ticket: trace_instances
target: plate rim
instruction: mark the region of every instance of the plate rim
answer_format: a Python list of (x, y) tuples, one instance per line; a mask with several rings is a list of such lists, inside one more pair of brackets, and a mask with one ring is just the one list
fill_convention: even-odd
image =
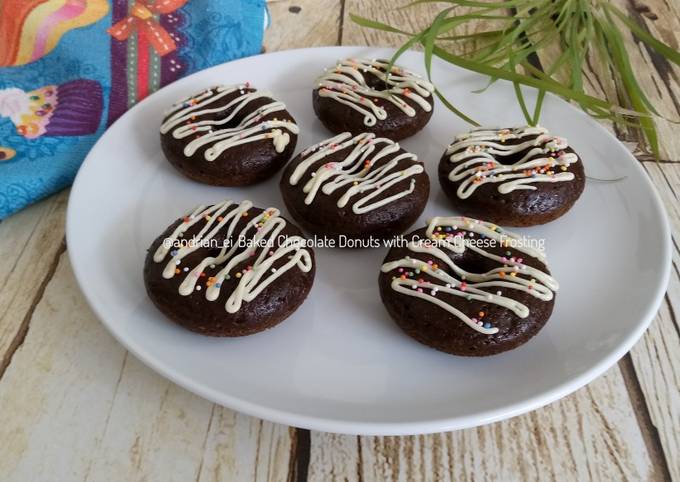
[[(172, 367), (155, 358), (133, 340), (125, 338), (115, 328), (115, 322), (111, 322), (97, 306), (86, 282), (84, 268), (70, 249), (69, 239), (75, 239), (76, 211), (75, 195), (84, 183), (82, 173), (85, 167), (94, 162), (92, 153), (108, 134), (113, 126), (142, 109), (169, 84), (150, 95), (128, 110), (107, 129), (92, 147), (78, 170), (69, 195), (66, 217), (66, 231), (67, 251), (77, 283), (89, 306), (111, 335), (133, 355), (159, 374), (187, 390), (213, 402), (239, 412), (276, 423), (313, 430), (354, 435), (418, 435), (471, 428), (503, 420), (535, 410), (562, 398), (581, 388), (601, 375), (621, 359), (644, 334), (659, 309), (670, 280), (672, 254), (671, 247), (671, 230), (668, 216), (659, 193), (641, 164), (609, 130), (573, 105), (551, 94), (575, 113), (585, 118), (625, 150), (628, 161), (634, 164), (646, 187), (651, 193), (652, 203), (660, 217), (662, 231), (660, 238), (663, 245), (661, 256), (665, 269), (656, 286), (654, 299), (648, 306), (636, 328), (630, 332), (618, 346), (599, 361), (580, 373), (565, 380), (551, 389), (543, 391), (524, 400), (471, 415), (402, 422), (375, 422), (353, 421), (320, 417), (270, 407), (221, 392), (194, 381), (189, 377), (176, 373)], [(220, 69), (225, 65), (251, 61), (262, 57), (300, 55), (312, 50), (334, 53), (362, 50), (392, 50), (391, 47), (353, 46), (330, 46), (299, 48), (259, 54), (226, 62), (196, 72), (179, 80), (188, 83), (193, 78), (201, 76), (207, 71)], [(408, 54), (422, 55), (422, 52), (409, 50)]]

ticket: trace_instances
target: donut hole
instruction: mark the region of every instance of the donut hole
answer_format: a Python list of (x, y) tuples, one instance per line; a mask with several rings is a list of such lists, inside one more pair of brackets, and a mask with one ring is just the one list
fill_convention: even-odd
[[(233, 114), (233, 118), (224, 123), (219, 125), (219, 129), (237, 128), (243, 120), (253, 111), (259, 107), (268, 103), (268, 98), (258, 98), (248, 102), (245, 108), (241, 108), (238, 112), (234, 113), (235, 106), (225, 109), (223, 105), (221, 105), (221, 109), (207, 116), (216, 121), (221, 121), (227, 118)], [(229, 103), (233, 101), (233, 97), (229, 96), (223, 99), (223, 103)]]
[(364, 76), (367, 86), (372, 89), (378, 91), (385, 91), (390, 89), (390, 86), (382, 79), (371, 73), (366, 73)]
[(517, 152), (512, 153), (506, 156), (495, 156), (495, 160), (499, 163), (503, 165), (512, 165), (518, 162), (524, 158), (526, 154), (526, 150), (522, 150)]
[(498, 263), (491, 259), (481, 256), (476, 255), (469, 251), (467, 251), (459, 255), (452, 257), (452, 261), (456, 264), (456, 266), (468, 273), (475, 274), (483, 274), (499, 266)]
[[(225, 123), (219, 125), (219, 129), (226, 129), (238, 127), (244, 116), (239, 113)], [(220, 121), (228, 117), (232, 114), (232, 109), (227, 109), (214, 114), (214, 120)]]
[[(495, 161), (503, 165), (512, 165), (522, 160), (526, 156), (528, 152), (536, 146), (528, 146), (516, 152), (510, 153), (509, 155), (505, 156), (498, 155), (494, 157)], [(529, 140), (525, 138), (519, 138), (515, 139), (508, 139), (502, 144), (506, 147), (510, 147), (525, 143)], [(539, 156), (536, 154), (532, 154), (531, 159)]]

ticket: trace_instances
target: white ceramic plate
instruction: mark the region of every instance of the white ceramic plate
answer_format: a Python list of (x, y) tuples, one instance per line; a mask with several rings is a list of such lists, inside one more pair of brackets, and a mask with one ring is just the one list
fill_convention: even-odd
[[(463, 428), (492, 422), (532, 410), (570, 393), (601, 374), (631, 348), (654, 316), (667, 285), (670, 263), (669, 229), (661, 203), (645, 173), (623, 145), (589, 117), (556, 98), (546, 98), (542, 124), (569, 139), (583, 158), (588, 175), (599, 178), (627, 177), (619, 183), (588, 182), (583, 196), (568, 214), (548, 225), (520, 231), (546, 240), (550, 269), (561, 284), (552, 318), (538, 336), (518, 349), (493, 357), (474, 359), (450, 356), (428, 348), (404, 335), (389, 318), (378, 297), (377, 277), (385, 249), (352, 251), (317, 249), (317, 276), (310, 297), (293, 316), (272, 330), (241, 339), (216, 339), (193, 334), (166, 320), (146, 297), (141, 273), (146, 249), (160, 232), (191, 206), (227, 198), (252, 200), (259, 206), (283, 207), (276, 176), (264, 184), (246, 188), (208, 187), (182, 177), (165, 160), (160, 150), (158, 128), (164, 110), (174, 101), (212, 84), (250, 82), (260, 89), (268, 89), (286, 103), (302, 128), (297, 150), (330, 136), (312, 112), (311, 92), (315, 76), (338, 59), (350, 56), (389, 57), (391, 51), (364, 48), (336, 47), (281, 52), (247, 58), (202, 71), (162, 89), (126, 113), (95, 145), (79, 172), (70, 197), (67, 227), (69, 253), (78, 282), (92, 307), (116, 338), (141, 360), (181, 386), (227, 407), (280, 423), (326, 431), (363, 434), (415, 434)], [(510, 85), (499, 82), (483, 95), (470, 94), (487, 82), (484, 78), (435, 60), (432, 77), (451, 100), (482, 123), (493, 125), (516, 125), (523, 122)], [(425, 161), (432, 181), (431, 199), (420, 224), (433, 215), (454, 215), (438, 185), (435, 167), (448, 141), (468, 127), (439, 104), (430, 123), (421, 133), (401, 143)], [(422, 54), (408, 52), (398, 63), (423, 72)]]

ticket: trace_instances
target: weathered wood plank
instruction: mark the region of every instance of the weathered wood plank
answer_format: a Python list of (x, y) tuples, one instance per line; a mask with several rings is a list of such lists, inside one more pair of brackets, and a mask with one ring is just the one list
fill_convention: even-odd
[[(184, 390), (154, 373), (128, 353), (120, 367), (119, 379), (111, 404), (111, 408), (106, 417), (106, 424), (96, 449), (82, 454), (92, 462), (86, 481), (110, 481), (113, 473), (120, 480), (157, 480), (161, 477), (168, 481), (196, 480), (198, 475), (213, 404)], [(77, 351), (81, 363), (92, 362)], [(92, 315), (86, 322), (93, 324), (99, 322)], [(109, 344), (116, 343), (107, 335)]]
[(395, 481), (428, 480), (444, 481), (477, 480), (501, 481), (516, 480), (553, 480), (559, 475), (559, 480), (663, 480), (663, 472), (654, 467), (650, 459), (641, 433), (636, 423), (631, 422), (635, 417), (618, 367), (613, 367), (609, 372), (581, 390), (547, 407), (510, 420), (474, 429), (425, 436), (403, 437), (360, 437), (359, 448), (355, 437), (314, 433), (310, 470), (311, 480), (388, 480)]
[(178, 387), (153, 372), (131, 356), (109, 335), (86, 304), (77, 287), (67, 256), (63, 253), (55, 273), (33, 315), (29, 332), (0, 383), (0, 443), (3, 455), (0, 459), (0, 481), (45, 480), (161, 480), (165, 481), (262, 480), (286, 480), (291, 460), (291, 435), (288, 428), (251, 418), (219, 407)]
[(371, 19), (385, 22), (395, 27), (410, 33), (416, 33), (427, 27), (442, 8), (442, 4), (420, 4), (407, 9), (399, 8), (410, 2), (396, 2), (389, 0), (345, 0), (344, 17), (341, 41), (343, 45), (365, 45), (377, 47), (398, 46), (404, 43), (408, 38), (400, 35), (387, 33), (377, 30), (362, 27), (352, 21), (349, 15), (354, 14)]
[(221, 407), (216, 406), (212, 418), (210, 429), (207, 435), (205, 452), (203, 458), (201, 473), (198, 482), (238, 481), (273, 482), (288, 480), (289, 470), (293, 462), (290, 457), (292, 453), (292, 430), (285, 426), (258, 420)]
[(28, 321), (36, 299), (43, 290), (53, 266), (53, 261), (63, 248), (65, 209), (68, 191), (53, 196), (12, 216), (0, 223), (0, 311), (0, 378), (9, 363), (14, 350), (21, 342), (28, 327)]
[[(362, 464), (361, 437), (317, 432), (311, 432), (311, 450), (308, 475), (309, 482), (345, 482), (362, 480)], [(373, 479), (367, 478), (363, 480), (369, 481)]]
[(633, 349), (630, 354), (654, 429), (665, 454), (671, 476), (680, 481), (680, 460), (677, 456), (680, 451), (680, 434), (678, 430), (680, 426), (680, 321), (678, 317), (680, 310), (680, 222), (680, 165), (672, 163), (657, 164), (651, 161), (644, 164), (658, 191), (666, 208), (671, 225), (674, 244), (670, 284), (659, 314), (641, 340)]
[(85, 480), (92, 462), (92, 449), (97, 446), (111, 408), (126, 351), (109, 336), (103, 327), (93, 316), (76, 286), (66, 256), (63, 254), (52, 281), (46, 288), (44, 296), (36, 307), (24, 342), (15, 354), (0, 383), (0, 479), (7, 481), (46, 480)]
[(272, 24), (265, 34), (264, 47), (266, 51), (273, 51), (306, 47), (333, 45), (338, 43), (341, 15), (341, 0), (276, 0), (268, 3)]

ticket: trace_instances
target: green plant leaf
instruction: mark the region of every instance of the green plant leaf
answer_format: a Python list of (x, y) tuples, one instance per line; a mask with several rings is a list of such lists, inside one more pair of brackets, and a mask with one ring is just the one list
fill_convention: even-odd
[(438, 89), (435, 89), (435, 93), (442, 103), (450, 110), (456, 115), (466, 122), (478, 128), (481, 125), (479, 123), (464, 113), (457, 108), (451, 103), (446, 98)]
[(546, 92), (546, 91), (541, 89), (538, 92), (537, 98), (535, 106), (534, 113), (531, 120), (530, 125), (535, 126), (539, 124), (540, 116), (541, 111)]
[(431, 80), (431, 63), (434, 44), (440, 30), (443, 26), (447, 16), (453, 9), (453, 7), (445, 9), (436, 16), (432, 24), (425, 32), (423, 38), (426, 71), (428, 79)]
[(350, 13), (349, 15), (351, 20), (361, 26), (393, 33), (403, 34), (407, 35), (408, 33), (406, 32), (383, 23), (375, 21)]
[(451, 63), (460, 67), (490, 76), (524, 84), (533, 87), (546, 90), (557, 94), (565, 98), (597, 107), (608, 109), (612, 105), (608, 102), (588, 95), (573, 91), (552, 80), (545, 80), (533, 78), (528, 76), (490, 66), (455, 55), (435, 46), (433, 50), (434, 54)]

